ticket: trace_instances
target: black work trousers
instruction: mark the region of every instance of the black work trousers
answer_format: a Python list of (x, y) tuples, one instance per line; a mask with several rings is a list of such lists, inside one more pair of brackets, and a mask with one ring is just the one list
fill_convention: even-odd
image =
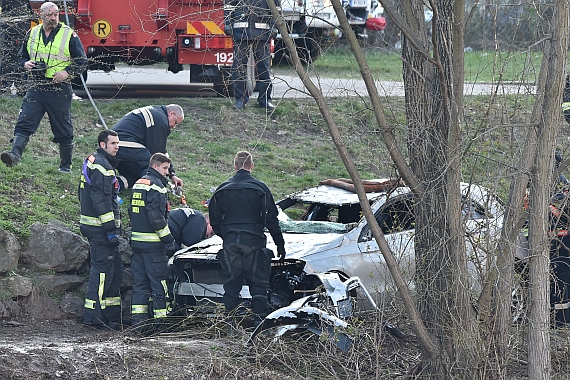
[(121, 308), (120, 287), (123, 276), (123, 265), (118, 247), (114, 247), (108, 246), (108, 239), (103, 232), (100, 237), (89, 238), (91, 267), (86, 296), (83, 321), (88, 324), (97, 325), (119, 322), (121, 314)]
[(72, 146), (74, 135), (71, 114), (72, 89), (70, 84), (57, 84), (59, 85), (41, 86), (31, 88), (26, 92), (14, 131), (14, 135), (20, 135), (27, 138), (36, 132), (45, 113), (47, 112), (50, 122), (52, 132), (54, 136), (53, 141), (61, 146)]
[(149, 166), (149, 161), (152, 155), (148, 149), (142, 148), (120, 147), (115, 157), (121, 161), (116, 168), (120, 175), (124, 176), (127, 180), (130, 189), (136, 181), (146, 174)]
[(252, 298), (251, 301), (252, 312), (263, 318), (269, 314), (269, 309), (267, 300), (270, 275), (271, 271), (271, 257), (267, 257), (265, 250), (236, 243), (230, 244), (218, 253), (218, 258), (222, 266), (226, 280), (223, 287), (224, 291), (223, 301), (227, 311), (233, 310), (239, 306), (241, 302), (240, 295), (244, 281), (249, 287), (249, 292)]
[(232, 79), (235, 99), (243, 99), (245, 105), (248, 101), (250, 95), (247, 90), (247, 64), (251, 47), (252, 51), (257, 73), (258, 87), (258, 98), (257, 100), (260, 105), (264, 105), (271, 100), (272, 88), (270, 73), (270, 44), (269, 40), (263, 40), (256, 39), (252, 40), (234, 40), (234, 58), (232, 68)]
[(164, 250), (157, 252), (133, 252), (131, 264), (131, 272), (134, 278), (131, 314), (132, 324), (140, 323), (149, 318), (149, 308), (150, 300), (152, 300), (152, 309), (154, 318), (159, 318), (166, 317), (167, 313), (167, 304), (166, 300), (167, 294), (168, 258)]

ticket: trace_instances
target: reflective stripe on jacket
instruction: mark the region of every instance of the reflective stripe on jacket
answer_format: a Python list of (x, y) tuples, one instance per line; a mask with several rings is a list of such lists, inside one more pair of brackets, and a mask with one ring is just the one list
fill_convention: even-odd
[(132, 229), (131, 244), (134, 250), (141, 251), (155, 251), (160, 249), (164, 249), (164, 245), (173, 243), (174, 239), (168, 227), (167, 220), (169, 209), (168, 194), (166, 186), (166, 179), (153, 169), (149, 169), (148, 173), (136, 182), (133, 186), (129, 211)]
[(81, 231), (86, 237), (92, 237), (103, 232), (108, 233), (118, 233), (120, 229), (120, 215), (118, 199), (118, 182), (116, 181), (114, 168), (118, 164), (119, 160), (114, 157), (109, 155), (103, 150), (99, 148), (96, 153), (91, 154), (86, 160), (81, 175), (78, 192), (81, 206), (81, 215), (80, 219)]
[(71, 64), (71, 55), (69, 49), (69, 43), (73, 34), (73, 30), (61, 22), (61, 26), (57, 32), (53, 40), (44, 46), (41, 30), (43, 25), (39, 24), (30, 30), (30, 36), (27, 47), (29, 54), (31, 60), (38, 61), (43, 60), (47, 66), (47, 70), (45, 76), (52, 79), (55, 73), (63, 70)]

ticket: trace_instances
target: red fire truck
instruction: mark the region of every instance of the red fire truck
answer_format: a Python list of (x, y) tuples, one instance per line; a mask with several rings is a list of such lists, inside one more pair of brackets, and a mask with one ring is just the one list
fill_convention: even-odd
[[(85, 48), (89, 62), (89, 70), (113, 71), (116, 63), (124, 62), (130, 65), (146, 65), (164, 62), (168, 64), (168, 70), (176, 73), (182, 70), (185, 64), (190, 66), (190, 83), (212, 83), (219, 93), (228, 94), (227, 84), (233, 59), (233, 43), (231, 38), (223, 33), (223, 0), (139, 0), (123, 1), (91, 0), (71, 0), (69, 1), (54, 1), (60, 8), (62, 21), (67, 22), (76, 30)], [(29, 13), (28, 28), (30, 19), (34, 23), (34, 11), (38, 9), (44, 1), (34, 0), (2, 0), (4, 22), (16, 13), (21, 24), (22, 14)], [(12, 34), (3, 40), (9, 39), (13, 50), (17, 50), (18, 41), (22, 41), (23, 33), (18, 39)], [(1, 66), (6, 66), (7, 62), (3, 62)]]

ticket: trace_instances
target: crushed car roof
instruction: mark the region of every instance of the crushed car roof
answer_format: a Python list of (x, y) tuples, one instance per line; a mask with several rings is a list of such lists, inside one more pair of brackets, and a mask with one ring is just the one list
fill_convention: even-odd
[[(291, 199), (303, 203), (318, 203), (331, 206), (340, 206), (359, 203), (358, 195), (355, 192), (326, 184), (322, 184), (317, 186), (311, 187), (288, 195), (285, 199)], [(386, 194), (387, 190), (381, 190), (379, 191), (366, 193), (367, 197), (371, 202)], [(379, 185), (384, 184), (392, 180), (386, 179), (374, 179), (366, 182), (370, 183), (376, 183)]]

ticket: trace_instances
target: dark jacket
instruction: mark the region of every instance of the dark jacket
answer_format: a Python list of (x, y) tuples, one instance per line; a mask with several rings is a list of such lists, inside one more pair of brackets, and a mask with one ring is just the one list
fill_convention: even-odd
[(284, 241), (277, 217), (278, 211), (269, 188), (262, 182), (253, 177), (250, 172), (241, 169), (229, 180), (225, 182), (217, 188), (210, 201), (209, 207), (210, 223), (214, 232), (224, 240), (224, 248), (233, 243), (239, 243), (253, 247), (264, 248), (266, 244), (266, 238), (264, 232), (264, 228), (268, 229), (276, 245), (283, 247)]
[[(237, 41), (244, 40), (269, 40), (271, 36), (271, 30), (274, 26), (270, 9), (266, 0), (225, 0), (225, 23), (233, 29), (233, 39)], [(280, 7), (280, 0), (275, 0), (276, 6)]]
[[(150, 152), (150, 156), (156, 153), (166, 153), (167, 139), (171, 132), (168, 117), (168, 113), (165, 106), (146, 106), (131, 111), (120, 119), (111, 129), (117, 132), (120, 140), (119, 147), (122, 142), (133, 142), (145, 147)], [(172, 164), (168, 175), (174, 174), (175, 170)], [(126, 161), (130, 161), (125, 157), (122, 158)]]
[(169, 209), (168, 194), (166, 186), (167, 180), (154, 169), (149, 168), (147, 174), (137, 181), (133, 187), (131, 198), (131, 205), (129, 209), (129, 214), (132, 228), (131, 243), (133, 250), (140, 252), (151, 252), (164, 251), (165, 246), (173, 243), (174, 239), (168, 227), (167, 221)]
[(140, 144), (145, 147), (150, 151), (151, 155), (155, 153), (166, 153), (167, 138), (171, 132), (168, 119), (168, 114), (165, 106), (146, 106), (131, 111), (121, 118), (111, 129), (117, 133), (121, 142), (134, 142)]
[(169, 228), (174, 238), (177, 249), (180, 249), (182, 244), (188, 247), (201, 241), (206, 238), (206, 230), (207, 224), (204, 215), (199, 211), (188, 208), (179, 208), (170, 211), (168, 221)]
[(103, 149), (98, 148), (96, 152), (87, 157), (83, 165), (78, 192), (81, 208), (80, 228), (83, 235), (89, 238), (104, 234), (120, 233), (120, 215), (118, 199), (118, 183), (115, 176), (115, 168), (118, 164), (119, 160), (108, 154)]

